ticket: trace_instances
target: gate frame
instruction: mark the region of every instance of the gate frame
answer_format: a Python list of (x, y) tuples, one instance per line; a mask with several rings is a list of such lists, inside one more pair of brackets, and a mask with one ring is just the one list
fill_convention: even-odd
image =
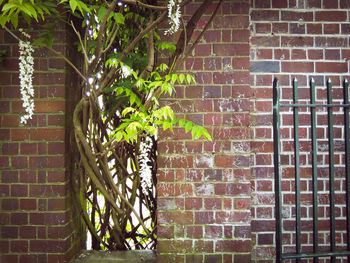
[[(311, 77), (309, 85), (310, 91), (310, 104), (298, 104), (298, 82), (296, 78), (293, 81), (293, 104), (280, 104), (280, 94), (279, 81), (276, 77), (273, 82), (273, 129), (274, 151), (275, 197), (275, 207), (276, 229), (275, 241), (276, 243), (276, 262), (279, 263), (287, 259), (295, 259), (299, 263), (301, 259), (308, 258), (314, 258), (314, 262), (318, 263), (318, 258), (323, 257), (331, 257), (331, 263), (336, 263), (336, 256), (348, 256), (348, 262), (350, 262), (350, 163), (350, 153), (349, 96), (349, 84), (346, 78), (343, 82), (343, 104), (333, 104), (332, 99), (332, 84), (329, 78), (327, 82), (327, 104), (315, 104), (315, 82)], [(282, 173), (280, 152), (281, 154), (280, 137), (280, 107), (288, 107), (293, 108), (294, 148), (295, 190), (296, 226), (295, 232), (296, 236), (296, 253), (283, 253), (283, 244), (282, 205), (282, 192), (281, 185)], [(312, 165), (312, 184), (313, 206), (313, 252), (302, 253), (301, 248), (301, 238), (300, 187), (299, 147), (299, 127), (298, 112), (300, 107), (309, 107), (311, 116)], [(328, 112), (327, 114), (328, 118), (329, 172), (330, 220), (330, 236), (331, 238), (330, 251), (318, 251), (318, 225), (317, 180), (317, 166), (316, 107), (326, 107)], [(346, 201), (347, 243), (347, 251), (342, 251), (336, 250), (335, 235), (335, 218), (334, 187), (334, 162), (333, 107), (344, 107), (344, 130), (345, 152)]]

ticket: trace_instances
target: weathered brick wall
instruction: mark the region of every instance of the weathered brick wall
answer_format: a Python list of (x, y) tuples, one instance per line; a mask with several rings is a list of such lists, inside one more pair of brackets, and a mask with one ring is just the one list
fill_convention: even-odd
[[(254, 0), (252, 4), (250, 13), (251, 21), (251, 50), (250, 54), (251, 62), (251, 87), (253, 96), (251, 117), (253, 130), (252, 151), (254, 161), (252, 171), (252, 241), (254, 245), (251, 258), (265, 262), (272, 262), (275, 253), (274, 244), (274, 207), (272, 121), (272, 86), (273, 77), (279, 77), (281, 85), (282, 100), (290, 102), (292, 97), (291, 84), (294, 77), (298, 78), (299, 84), (302, 88), (299, 92), (301, 100), (305, 103), (309, 101), (309, 92), (306, 86), (312, 76), (317, 84), (317, 99), (319, 103), (325, 103), (320, 99), (326, 97), (325, 87), (327, 78), (331, 78), (333, 85), (339, 87), (334, 90), (335, 103), (340, 103), (341, 99), (340, 84), (343, 78), (349, 76), (349, 15), (350, 2), (346, 0), (319, 1), (308, 1), (282, 0), (262, 1)], [(295, 190), (293, 165), (292, 120), (292, 112), (282, 112), (282, 121), (283, 127), (281, 131), (283, 152), (281, 157), (287, 179), (282, 182), (284, 204), (283, 208), (284, 226), (285, 230), (284, 241), (285, 251), (294, 251), (295, 237), (291, 233), (295, 228), (294, 192)], [(326, 112), (319, 111), (318, 115), (319, 157), (319, 174), (318, 188), (320, 192), (319, 203), (320, 231), (319, 240), (321, 247), (326, 248), (329, 244), (329, 211), (328, 176), (327, 119)], [(304, 111), (299, 118), (303, 127), (299, 130), (302, 139), (300, 160), (302, 179), (301, 183), (303, 227), (308, 233), (302, 235), (303, 251), (312, 249), (311, 221), (312, 211), (311, 207), (312, 197), (310, 193), (311, 187), (311, 170), (310, 143), (306, 143), (311, 131), (305, 127), (311, 122)], [(336, 172), (336, 199), (339, 204), (336, 208), (337, 222), (337, 243), (340, 249), (344, 241), (344, 207), (344, 179), (340, 179), (344, 174), (344, 155), (336, 152), (335, 156)], [(335, 111), (337, 122), (334, 130), (336, 138), (336, 151), (343, 151), (342, 145), (341, 112), (338, 107)]]
[[(194, 51), (194, 55), (185, 62), (185, 71), (194, 73), (198, 85), (178, 88), (174, 99), (165, 100), (174, 106), (178, 115), (205, 126), (213, 136), (213, 143), (199, 140), (193, 141), (190, 134), (185, 134), (184, 129), (174, 129), (175, 134), (162, 133), (158, 147), (159, 152), (158, 201), (158, 262), (249, 262), (251, 246), (250, 233), (250, 219), (251, 215), (250, 204), (251, 187), (250, 182), (250, 142), (251, 138), (250, 119), (249, 52), (249, 1), (239, 1), (225, 0), (213, 24), (206, 33), (203, 40)], [(202, 28), (218, 2), (214, 2), (211, 8), (198, 24)], [(191, 13), (200, 5), (200, 1), (192, 3), (184, 12)]]
[[(20, 97), (18, 71), (18, 42), (5, 31), (0, 31), (0, 49), (7, 50), (5, 62), (0, 63), (0, 155), (0, 262), (9, 263), (25, 263), (68, 262), (69, 258), (79, 249), (81, 234), (77, 235), (77, 228), (73, 222), (75, 216), (72, 212), (71, 192), (69, 186), (71, 174), (68, 169), (70, 157), (69, 134), (69, 121), (66, 117), (71, 115), (71, 103), (65, 103), (74, 100), (73, 88), (77, 92), (73, 85), (74, 79), (64, 61), (60, 58), (46, 50), (36, 50), (35, 55), (35, 72), (34, 76), (35, 98), (35, 114), (32, 120), (25, 126), (19, 125), (20, 112), (23, 112)], [(68, 47), (73, 47), (68, 32), (63, 28), (57, 32), (55, 40), (55, 48), (70, 56)]]

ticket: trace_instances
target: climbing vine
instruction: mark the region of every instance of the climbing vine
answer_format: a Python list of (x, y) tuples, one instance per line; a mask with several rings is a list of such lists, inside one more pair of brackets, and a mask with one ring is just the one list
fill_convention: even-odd
[[(199, 41), (215, 15), (222, 1), (215, 3), (216, 7), (207, 25), (197, 39), (190, 43), (197, 22), (212, 4), (212, 0), (204, 0), (191, 18), (181, 19), (181, 10), (192, 1), (186, 0), (171, 0), (159, 3), (153, 0), (115, 0), (111, 1), (93, 0), (64, 0), (60, 1), (16, 0), (1, 1), (0, 25), (22, 43), (27, 43), (24, 49), (28, 48), (28, 39), (23, 39), (23, 34), (18, 34), (16, 30), (23, 21), (28, 22), (27, 31), (30, 35), (31, 24), (36, 22), (43, 27), (39, 37), (29, 44), (37, 48), (47, 48), (64, 59), (80, 78), (81, 99), (75, 106), (73, 117), (75, 144), (80, 156), (76, 161), (76, 171), (72, 179), (75, 196), (82, 217), (92, 237), (92, 249), (124, 250), (129, 249), (153, 249), (156, 245), (156, 206), (157, 138), (159, 129), (172, 130), (174, 126), (183, 127), (186, 132), (190, 132), (193, 138), (211, 140), (210, 134), (204, 128), (184, 119), (178, 119), (169, 105), (161, 105), (159, 99), (164, 94), (173, 95), (176, 85), (186, 85), (189, 89), (196, 81), (191, 74), (178, 73), (177, 69)], [(53, 48), (54, 29), (62, 23), (71, 27), (75, 35), (77, 49), (81, 58), (81, 62), (72, 61)], [(161, 31), (171, 35), (180, 30), (180, 37), (172, 42), (162, 42)], [(22, 85), (29, 87), (32, 83), (26, 82)], [(159, 63), (158, 58), (168, 63)]]

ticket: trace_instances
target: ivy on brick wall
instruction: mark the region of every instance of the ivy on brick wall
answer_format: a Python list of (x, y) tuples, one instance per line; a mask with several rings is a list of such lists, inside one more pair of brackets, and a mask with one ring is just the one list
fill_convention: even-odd
[[(159, 101), (160, 95), (173, 95), (175, 85), (185, 85), (190, 89), (195, 80), (192, 75), (179, 72), (183, 61), (193, 50), (212, 21), (222, 1), (216, 3), (212, 16), (200, 34), (195, 37), (193, 33), (199, 20), (212, 4), (211, 0), (204, 0), (191, 17), (181, 18), (181, 11), (191, 0), (170, 0), (159, 4), (155, 1), (137, 0), (116, 0), (112, 1), (92, 0), (63, 0), (59, 1), (19, 0), (0, 0), (1, 9), (0, 20), (1, 26), (20, 42), (23, 36), (16, 30), (23, 26), (28, 34), (32, 34), (33, 28), (40, 28), (37, 38), (30, 43), (36, 48), (46, 48), (55, 54), (62, 57), (78, 76), (82, 98), (75, 106), (73, 121), (75, 140), (78, 153), (73, 181), (75, 197), (83, 219), (92, 237), (92, 249), (124, 250), (129, 249), (153, 249), (156, 245), (156, 183), (157, 129), (172, 130), (174, 126), (183, 127), (185, 132), (190, 132), (193, 138), (211, 140), (211, 136), (204, 128), (184, 119), (176, 117), (170, 105), (162, 105)], [(72, 30), (80, 59), (74, 62), (54, 48), (55, 29), (66, 25)], [(165, 32), (169, 42), (163, 42)]]

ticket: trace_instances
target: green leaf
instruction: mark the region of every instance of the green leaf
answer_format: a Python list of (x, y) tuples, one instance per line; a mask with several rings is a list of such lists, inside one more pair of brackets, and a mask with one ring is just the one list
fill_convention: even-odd
[(69, 0), (69, 4), (72, 11), (72, 13), (74, 13), (76, 9), (78, 4), (76, 0)]
[(178, 78), (178, 75), (176, 74), (172, 74), (171, 79), (171, 81), (174, 85), (177, 80)]
[(124, 24), (125, 19), (123, 15), (121, 13), (117, 12), (115, 13), (114, 13), (113, 17), (116, 22), (116, 23), (123, 24)]
[(179, 75), (179, 81), (181, 85), (186, 79), (186, 76), (182, 73)]
[(16, 27), (17, 29), (18, 23), (18, 15), (16, 14), (14, 15), (12, 15), (11, 18), (11, 22), (15, 29)]
[(185, 131), (186, 133), (190, 131), (192, 127), (193, 123), (192, 125), (192, 122), (188, 121), (185, 126)]
[(124, 136), (125, 132), (122, 131), (118, 131), (115, 136), (115, 139), (117, 142), (121, 141), (121, 140)]
[(135, 110), (135, 109), (131, 107), (128, 107), (124, 109), (122, 113), (122, 116), (126, 116), (128, 113), (136, 111)]
[(179, 127), (181, 127), (185, 126), (186, 122), (186, 120), (182, 119), (180, 119), (179, 122)]
[(101, 6), (98, 11), (97, 17), (98, 15), (98, 21), (102, 21), (102, 20), (105, 15), (107, 11), (107, 8), (103, 6)]

